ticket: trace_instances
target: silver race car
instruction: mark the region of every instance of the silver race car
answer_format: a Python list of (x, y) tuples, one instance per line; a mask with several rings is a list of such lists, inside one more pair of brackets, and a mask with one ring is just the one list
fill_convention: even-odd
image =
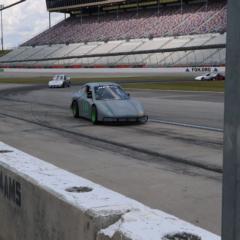
[(135, 99), (131, 98), (129, 94), (124, 91), (118, 84), (112, 83), (89, 83), (82, 86), (78, 92), (73, 96), (71, 104), (72, 113), (75, 118), (81, 117), (86, 118), (91, 120), (93, 124), (100, 122), (136, 122), (143, 123), (147, 122), (148, 118), (144, 111), (143, 107), (140, 102)]
[(217, 72), (209, 72), (211, 73), (207, 73), (207, 74), (195, 77), (195, 80), (201, 81), (205, 81), (220, 80), (225, 80), (225, 76), (224, 75)]
[(48, 86), (50, 88), (61, 88), (70, 87), (71, 85), (70, 77), (67, 76), (63, 74), (59, 75), (54, 75), (53, 79), (49, 81)]

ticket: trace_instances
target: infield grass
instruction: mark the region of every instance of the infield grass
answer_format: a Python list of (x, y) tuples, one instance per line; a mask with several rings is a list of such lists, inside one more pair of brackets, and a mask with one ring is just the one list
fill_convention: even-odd
[(39, 77), (29, 78), (31, 77), (25, 78), (8, 77), (6, 78), (0, 78), (0, 84), (14, 83), (15, 84), (47, 84), (49, 81), (49, 77)]
[[(121, 81), (120, 83), (124, 88), (133, 89), (138, 89), (161, 90), (170, 90), (193, 91), (205, 91), (224, 92), (224, 81), (191, 81), (188, 79), (173, 77), (163, 77), (130, 77), (94, 78), (72, 78), (71, 81), (74, 84), (82, 84), (88, 82), (100, 82), (104, 81), (111, 82), (116, 82)], [(10, 77), (5, 78), (0, 78), (0, 83), (31, 84), (47, 84), (51, 77), (30, 77), (24, 78)]]
[(220, 92), (224, 92), (224, 81), (218, 81), (204, 82), (192, 81), (190, 82), (183, 82), (175, 83), (177, 82), (161, 83), (133, 83), (123, 84), (121, 85), (125, 88), (132, 89), (141, 89), (160, 90), (172, 90), (191, 91), (209, 91)]
[[(130, 82), (143, 82), (150, 81), (148, 82), (155, 81), (170, 81), (168, 82), (175, 81), (188, 81), (192, 79), (192, 77), (180, 76), (181, 77), (165, 75), (159, 76), (115, 76), (103, 76), (99, 75), (101, 76), (93, 76), (85, 77), (87, 76), (79, 77), (72, 77), (71, 80), (72, 83), (79, 84), (87, 82), (111, 82), (120, 81), (125, 82), (123, 81)], [(6, 83), (27, 84), (45, 84), (49, 82), (50, 79), (51, 81), (52, 76), (47, 76), (35, 77), (36, 76), (29, 77), (31, 76), (25, 77), (15, 77), (17, 76), (12, 77), (8, 76), (9, 77), (1, 77), (0, 75), (0, 84), (2, 83)]]

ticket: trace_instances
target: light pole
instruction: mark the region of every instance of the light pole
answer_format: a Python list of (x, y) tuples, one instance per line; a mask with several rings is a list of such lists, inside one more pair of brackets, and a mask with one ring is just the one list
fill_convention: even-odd
[(1, 16), (1, 40), (2, 52), (4, 50), (4, 46), (3, 35), (3, 19), (2, 14), (4, 6), (4, 5), (1, 4), (0, 6)]
[(51, 27), (51, 12), (49, 10), (49, 30)]
[(2, 51), (4, 50), (4, 46), (3, 33), (3, 10), (9, 9), (10, 8), (14, 6), (22, 3), (26, 1), (27, 0), (20, 0), (11, 4), (3, 6), (5, 5), (1, 4), (0, 3), (0, 8), (1, 14), (0, 19), (1, 17), (1, 41)]

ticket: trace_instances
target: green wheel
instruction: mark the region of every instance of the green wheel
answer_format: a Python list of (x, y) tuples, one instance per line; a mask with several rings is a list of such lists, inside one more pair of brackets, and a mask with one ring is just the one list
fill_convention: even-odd
[(77, 118), (79, 117), (79, 110), (78, 105), (76, 101), (75, 100), (72, 104), (72, 112), (74, 117)]
[(97, 124), (98, 120), (97, 119), (97, 110), (96, 106), (92, 106), (91, 115), (91, 120), (93, 124)]

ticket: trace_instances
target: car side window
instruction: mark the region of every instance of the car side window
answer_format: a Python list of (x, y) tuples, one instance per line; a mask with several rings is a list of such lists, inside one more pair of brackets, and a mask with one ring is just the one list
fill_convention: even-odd
[(85, 86), (81, 88), (80, 91), (81, 95), (86, 96), (86, 86)]
[(91, 87), (87, 85), (86, 88), (86, 93), (90, 92), (91, 91)]

